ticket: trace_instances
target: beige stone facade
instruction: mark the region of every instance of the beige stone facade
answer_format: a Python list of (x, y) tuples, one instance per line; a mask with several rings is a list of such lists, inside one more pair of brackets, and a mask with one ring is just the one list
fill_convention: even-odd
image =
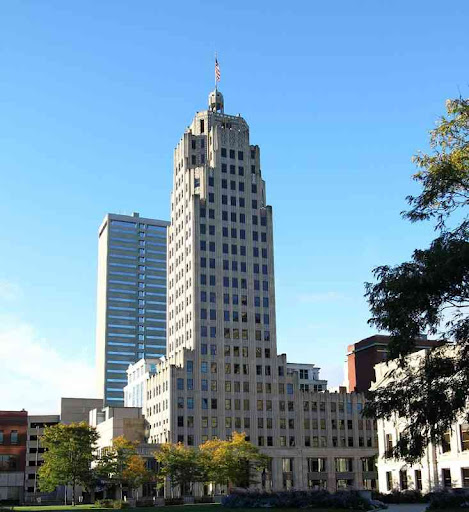
[[(404, 418), (395, 417), (390, 420), (377, 420), (379, 453), (378, 462), (379, 487), (381, 492), (387, 492), (410, 489), (419, 490), (425, 493), (444, 488), (469, 488), (469, 423), (462, 419), (455, 423), (447, 435), (444, 444), (440, 445), (430, 443), (420, 461), (412, 465), (404, 463), (405, 461), (386, 458), (386, 452), (396, 444), (402, 431), (406, 426), (408, 421)], [(388, 383), (389, 379), (388, 372), (396, 367), (394, 360), (387, 363), (381, 363), (375, 366), (376, 380), (372, 388), (375, 389)], [(411, 365), (417, 365), (425, 357), (426, 349), (408, 356)], [(453, 347), (446, 347), (445, 350), (452, 351)]]
[(103, 399), (81, 398), (61, 398), (61, 416), (60, 414), (61, 423), (67, 424), (84, 422), (88, 423), (89, 419), (89, 412), (94, 409), (103, 407)]
[[(147, 424), (149, 443), (179, 442), (195, 446), (211, 438), (227, 438), (235, 431), (243, 431), (252, 442), (272, 457), (272, 463), (259, 485), (267, 489), (305, 488), (370, 488), (376, 484), (376, 473), (372, 460), (377, 451), (374, 424), (360, 417), (365, 397), (360, 394), (317, 392), (327, 386), (327, 382), (317, 380), (313, 365), (288, 365), (286, 355), (277, 355), (272, 207), (266, 204), (266, 186), (262, 177), (259, 147), (250, 143), (249, 126), (242, 117), (225, 114), (222, 94), (214, 91), (209, 97), (209, 109), (198, 112), (174, 151), (173, 191), (171, 197), (171, 223), (168, 229), (168, 259), (167, 355), (156, 362), (146, 382), (143, 410)], [(300, 377), (300, 370), (311, 370), (306, 379)]]

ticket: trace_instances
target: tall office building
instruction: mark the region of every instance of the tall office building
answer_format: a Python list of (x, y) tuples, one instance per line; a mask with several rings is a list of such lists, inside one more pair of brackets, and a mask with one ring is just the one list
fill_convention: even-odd
[(174, 151), (173, 189), (171, 199), (171, 224), (168, 229), (168, 302), (167, 315), (168, 349), (166, 358), (155, 361), (156, 369), (147, 377), (143, 408), (149, 427), (149, 441), (155, 443), (170, 441), (196, 445), (214, 437), (227, 438), (235, 431), (244, 431), (252, 442), (272, 458), (272, 466), (263, 475), (263, 487), (268, 488), (316, 488), (373, 487), (377, 479), (371, 460), (376, 451), (374, 424), (361, 418), (364, 396), (360, 394), (320, 393), (301, 385), (300, 372), (288, 367), (285, 354), (277, 355), (276, 337), (272, 208), (266, 205), (266, 188), (261, 173), (259, 147), (250, 143), (248, 126), (242, 116), (225, 115), (223, 94), (215, 90), (209, 96), (208, 110), (198, 112)]
[(107, 214), (99, 229), (96, 344), (97, 352), (98, 396), (103, 398), (105, 405), (119, 406), (124, 404), (123, 389), (127, 382), (127, 369), (129, 365), (144, 357), (153, 358), (166, 355), (166, 248), (168, 222), (140, 217), (137, 212), (131, 216), (111, 214)]

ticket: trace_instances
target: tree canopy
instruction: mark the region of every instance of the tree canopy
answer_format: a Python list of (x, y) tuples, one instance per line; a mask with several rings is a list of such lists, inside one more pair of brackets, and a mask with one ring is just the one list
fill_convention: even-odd
[(244, 433), (233, 432), (231, 440), (222, 441), (217, 439), (205, 442), (200, 448), (201, 452), (205, 457), (209, 481), (221, 484), (230, 484), (236, 487), (242, 487), (247, 488), (252, 483), (256, 483), (256, 475), (267, 466), (269, 458), (260, 452), (258, 448), (248, 441)]
[(160, 466), (159, 476), (165, 478), (169, 476), (171, 487), (180, 486), (182, 495), (190, 490), (190, 485), (195, 482), (202, 482), (207, 480), (207, 472), (199, 451), (194, 448), (186, 446), (180, 443), (175, 444), (169, 443), (165, 443), (160, 446), (154, 455)]
[(164, 478), (169, 477), (172, 487), (179, 486), (182, 494), (189, 489), (189, 484), (196, 482), (210, 482), (222, 485), (231, 485), (237, 487), (247, 487), (256, 480), (255, 475), (267, 466), (269, 457), (261, 453), (258, 448), (248, 441), (244, 433), (233, 432), (230, 440), (213, 439), (204, 443), (197, 448), (185, 446), (181, 443), (175, 444), (168, 443), (161, 445), (155, 453), (155, 458), (160, 464), (160, 475)]
[(120, 499), (122, 499), (123, 484), (127, 484), (130, 488), (134, 489), (140, 486), (146, 479), (149, 476), (143, 458), (137, 454), (137, 442), (128, 441), (123, 435), (113, 439), (112, 446), (103, 453), (98, 461), (96, 468), (97, 473), (119, 487), (120, 493)]
[[(419, 196), (408, 196), (410, 209), (402, 214), (412, 222), (428, 220), (434, 222), (437, 236), (428, 248), (415, 250), (410, 261), (394, 266), (381, 266), (373, 270), (377, 282), (365, 284), (366, 294), (372, 315), (369, 323), (390, 333), (389, 358), (398, 360), (398, 366), (390, 369), (383, 385), (370, 392), (365, 414), (371, 417), (389, 419), (396, 415), (409, 420), (390, 456), (413, 462), (419, 459), (430, 442), (441, 443), (446, 433), (457, 419), (466, 416), (469, 393), (469, 320), (467, 313), (469, 302), (469, 224), (467, 208), (469, 201), (469, 100), (460, 98), (447, 101), (447, 115), (440, 119), (430, 138), (431, 154), (420, 153), (413, 158), (418, 170), (413, 178), (423, 187)], [(409, 362), (408, 354), (414, 350), (416, 339), (423, 333), (427, 333), (445, 345), (452, 344), (452, 351), (443, 346), (434, 349), (416, 365)]]
[(40, 443), (46, 450), (44, 454), (44, 462), (38, 472), (40, 490), (51, 492), (59, 485), (72, 485), (72, 504), (75, 505), (76, 490), (77, 484), (87, 488), (93, 480), (91, 468), (91, 464), (94, 459), (93, 453), (99, 436), (94, 428), (84, 423), (73, 423), (69, 425), (61, 424), (46, 427)]

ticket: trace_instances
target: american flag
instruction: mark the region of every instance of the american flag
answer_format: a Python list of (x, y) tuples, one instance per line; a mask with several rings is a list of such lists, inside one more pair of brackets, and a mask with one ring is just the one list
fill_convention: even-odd
[(219, 64), (217, 58), (215, 61), (215, 81), (218, 82), (220, 81), (221, 76)]

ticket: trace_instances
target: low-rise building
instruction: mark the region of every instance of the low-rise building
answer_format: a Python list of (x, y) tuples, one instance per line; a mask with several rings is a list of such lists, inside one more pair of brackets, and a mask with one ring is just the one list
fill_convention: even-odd
[(21, 503), (23, 500), (24, 476), (26, 459), (27, 429), (27, 419), (28, 413), (24, 410), (20, 411), (0, 411), (0, 502), (14, 502)]
[[(97, 455), (100, 456), (113, 446), (113, 440), (121, 436), (130, 441), (137, 443), (137, 453), (144, 458), (148, 469), (154, 470), (156, 465), (153, 453), (154, 453), (156, 446), (146, 443), (146, 422), (142, 413), (142, 409), (138, 407), (104, 407), (106, 408), (97, 409), (90, 411), (89, 418), (89, 422), (90, 426), (95, 427), (99, 437), (97, 444)], [(139, 491), (138, 495), (142, 498), (150, 498), (156, 495), (155, 485), (150, 484), (146, 484)], [(112, 489), (108, 489), (112, 494), (101, 497), (117, 497)], [(129, 496), (128, 490), (125, 487), (123, 497)]]
[(45, 450), (41, 443), (41, 437), (43, 436), (45, 428), (60, 423), (60, 416), (56, 415), (30, 415), (28, 418), (26, 463), (24, 486), (24, 502), (37, 502), (58, 501), (57, 491), (50, 493), (42, 492), (39, 487), (38, 475), (38, 471), (44, 460), (44, 454)]
[[(347, 388), (349, 392), (365, 392), (369, 390), (372, 383), (376, 381), (375, 368), (376, 365), (388, 359), (388, 346), (391, 340), (390, 336), (384, 335), (373, 335), (348, 346), (348, 350), (346, 364), (346, 372)], [(415, 339), (414, 351), (435, 347), (441, 344), (438, 340), (428, 340), (425, 334)]]
[[(377, 441), (374, 421), (362, 418), (365, 395), (357, 393), (331, 393), (300, 389), (299, 368), (289, 372), (285, 354), (278, 356), (275, 366), (277, 378), (275, 384), (261, 384), (256, 377), (239, 377), (236, 368), (233, 381), (226, 381), (226, 390), (213, 385), (216, 379), (209, 380), (210, 372), (215, 372), (216, 366), (207, 361), (207, 380), (194, 384), (193, 351), (186, 350), (181, 366), (169, 363), (166, 359), (157, 360), (155, 372), (148, 379), (143, 412), (147, 421), (150, 443), (180, 442), (189, 446), (197, 446), (212, 438), (228, 439), (234, 431), (245, 432), (248, 439), (272, 459), (270, 468), (264, 475), (259, 487), (269, 490), (325, 488), (331, 491), (344, 488), (365, 489), (376, 488), (377, 474), (374, 462), (377, 452)], [(201, 402), (201, 415), (194, 407)], [(207, 390), (211, 390), (211, 399), (205, 398)], [(170, 427), (170, 423), (177, 427), (174, 432)], [(309, 370), (315, 365), (306, 365)]]
[(301, 363), (287, 363), (287, 374), (295, 375), (298, 380), (298, 386), (301, 391), (327, 391), (327, 380), (320, 379), (319, 376), (320, 368), (313, 364)]
[(89, 419), (89, 413), (91, 410), (98, 409), (103, 407), (103, 399), (93, 398), (61, 398), (61, 423), (67, 424), (84, 422), (88, 423)]
[[(454, 424), (441, 445), (430, 443), (420, 461), (410, 465), (401, 460), (386, 458), (386, 454), (394, 447), (401, 433), (407, 425), (407, 419), (396, 417), (389, 420), (378, 420), (377, 424), (378, 432), (378, 446), (379, 450), (378, 467), (379, 488), (381, 492), (401, 491), (409, 489), (419, 490), (425, 493), (444, 488), (469, 488), (469, 423), (462, 419)], [(380, 363), (375, 367), (376, 375), (376, 383), (372, 386), (372, 390), (389, 383), (388, 371), (396, 368), (396, 362), (392, 361), (388, 363)], [(418, 364), (425, 355), (426, 350), (422, 350), (409, 356), (411, 364)]]
[(158, 359), (144, 359), (144, 358), (128, 366), (127, 373), (127, 384), (124, 388), (124, 407), (142, 407), (145, 401), (146, 385), (148, 378), (156, 372), (156, 366)]

